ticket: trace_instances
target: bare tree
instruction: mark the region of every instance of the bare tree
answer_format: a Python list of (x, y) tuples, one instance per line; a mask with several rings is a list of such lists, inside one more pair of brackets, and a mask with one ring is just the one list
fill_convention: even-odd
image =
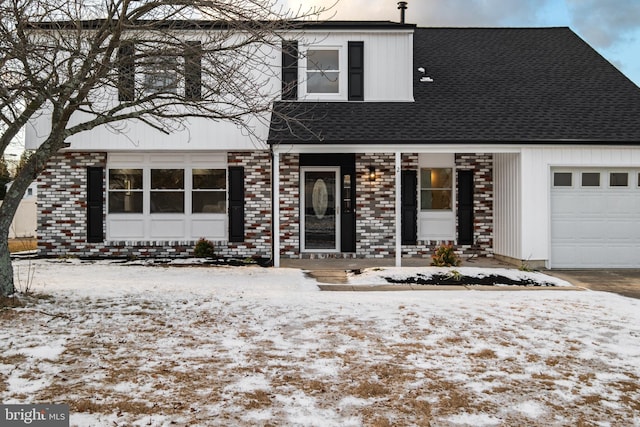
[(68, 138), (99, 126), (109, 126), (115, 131), (125, 132), (128, 121), (140, 121), (157, 130), (168, 133), (185, 127), (189, 118), (197, 117), (235, 122), (240, 126), (246, 125), (246, 116), (265, 117), (279, 91), (271, 79), (278, 71), (264, 61), (266, 57), (276, 58), (283, 31), (292, 30), (291, 22), (317, 16), (322, 10), (298, 11), (294, 14), (275, 9), (276, 0), (0, 0), (0, 149), (4, 152), (11, 141), (33, 118), (46, 119), (49, 125), (39, 146), (20, 169), (0, 208), (0, 295), (14, 293), (13, 274), (8, 246), (9, 228), (20, 201), (32, 180), (43, 171), (48, 160), (64, 147)]

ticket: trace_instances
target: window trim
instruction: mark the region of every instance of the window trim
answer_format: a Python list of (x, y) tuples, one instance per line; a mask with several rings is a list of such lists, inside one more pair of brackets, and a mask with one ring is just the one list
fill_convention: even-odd
[[(457, 170), (458, 170), (455, 159), (455, 154), (451, 153), (421, 153), (418, 158), (417, 173), (417, 216), (418, 220), (417, 229), (417, 241), (432, 240), (446, 240), (455, 241), (457, 234)], [(452, 171), (452, 201), (452, 210), (431, 210), (421, 211), (422, 200), (420, 169), (431, 169), (434, 168), (450, 168)]]
[[(118, 72), (118, 98), (121, 102), (128, 101), (133, 101), (138, 97), (142, 97), (157, 93), (162, 95), (183, 97), (188, 101), (203, 101), (202, 69), (203, 53), (202, 41), (197, 40), (185, 40), (183, 52), (177, 52), (169, 49), (163, 50), (161, 45), (154, 51), (151, 46), (141, 52), (134, 40), (124, 40), (118, 50), (117, 56)], [(163, 86), (152, 82), (164, 80), (170, 83)], [(164, 63), (168, 63), (167, 67), (160, 67)]]
[[(628, 189), (632, 187), (631, 180), (632, 182), (632, 178), (630, 175), (630, 171), (627, 170), (623, 171), (617, 171), (613, 170), (615, 171), (608, 171), (608, 188), (619, 189)], [(612, 178), (611, 180), (613, 174), (622, 174), (626, 175), (626, 184), (624, 185), (613, 185), (612, 182)]]
[[(181, 65), (178, 56), (170, 54), (166, 55), (159, 54), (144, 59), (140, 65), (141, 77), (141, 87), (142, 93), (146, 95), (157, 94), (178, 95), (184, 90), (181, 77), (180, 72)], [(158, 85), (151, 82), (164, 80), (164, 85)]]
[[(305, 45), (301, 48), (303, 59), (298, 69), (298, 80), (300, 88), (299, 94), (301, 99), (312, 101), (319, 100), (326, 100), (347, 101), (348, 78), (348, 62), (346, 45)], [(316, 50), (334, 51), (338, 52), (338, 93), (323, 93), (309, 92), (307, 82), (308, 64), (308, 60), (307, 56), (309, 51), (318, 51)], [(323, 70), (327, 72), (337, 72), (334, 70)]]
[[(418, 171), (419, 185), (419, 212), (453, 212), (455, 207), (455, 199), (453, 195), (455, 188), (455, 181), (454, 176), (456, 169), (455, 167), (441, 166), (420, 166)], [(435, 190), (442, 191), (449, 190), (450, 194), (450, 200), (451, 204), (450, 208), (444, 209), (422, 209), (422, 197), (423, 191), (428, 191), (430, 190)], [(422, 176), (423, 170), (433, 170), (435, 169), (448, 169), (451, 174), (451, 187), (434, 187), (422, 188)]]
[[(580, 188), (591, 189), (597, 189), (602, 188), (602, 173), (598, 171), (593, 171), (585, 170), (587, 171), (582, 170), (581, 172), (580, 170)], [(585, 185), (584, 182), (584, 175), (587, 174), (591, 174), (598, 175), (598, 185)]]
[[(107, 194), (106, 199), (106, 210), (107, 214), (124, 215), (138, 215), (144, 213), (144, 170), (138, 167), (124, 168), (108, 167), (106, 173), (106, 190)], [(111, 198), (112, 194), (123, 194), (126, 196), (134, 193), (142, 195), (142, 203), (141, 208), (142, 212), (135, 211), (111, 212)], [(140, 171), (141, 187), (139, 188), (130, 187), (126, 188), (111, 188), (111, 171), (117, 171), (123, 170)]]
[[(228, 240), (229, 206), (229, 166), (226, 155), (203, 153), (154, 153), (136, 154), (120, 152), (108, 154), (105, 170), (107, 186), (110, 172), (115, 169), (143, 169), (143, 208), (141, 213), (121, 213), (108, 211), (109, 189), (105, 189), (105, 200), (107, 207), (105, 211), (106, 241), (136, 240), (143, 241), (176, 240), (196, 240), (201, 237), (217, 240)], [(151, 213), (150, 205), (151, 187), (151, 169), (183, 169), (184, 176), (184, 213)], [(224, 205), (224, 212), (193, 212), (193, 183), (192, 174), (194, 169), (216, 169), (223, 170), (225, 174)], [(176, 233), (172, 230), (177, 227), (181, 230)]]
[[(557, 171), (553, 171), (551, 179), (552, 179), (552, 187), (558, 189), (565, 189), (574, 188), (575, 184), (574, 176), (573, 172), (564, 170), (555, 170)], [(569, 175), (571, 182), (569, 185), (557, 185), (556, 182), (555, 178), (557, 174), (565, 174)]]

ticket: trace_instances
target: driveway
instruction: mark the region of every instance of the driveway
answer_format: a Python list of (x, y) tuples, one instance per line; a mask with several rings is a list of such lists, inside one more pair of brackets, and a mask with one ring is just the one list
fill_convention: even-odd
[(601, 270), (593, 269), (587, 270), (552, 270), (544, 271), (544, 273), (566, 280), (575, 285), (598, 291), (606, 291), (633, 298), (640, 299), (640, 269), (605, 269)]

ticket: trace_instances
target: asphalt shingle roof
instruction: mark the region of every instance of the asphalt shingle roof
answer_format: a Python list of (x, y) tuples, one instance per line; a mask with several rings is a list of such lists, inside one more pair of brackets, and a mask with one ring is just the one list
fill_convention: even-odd
[[(640, 89), (568, 28), (416, 28), (414, 36), (414, 103), (368, 102), (277, 102), (269, 139), (273, 143), (285, 142), (308, 143), (374, 143), (511, 142), (640, 143)], [(293, 116), (303, 124), (290, 123), (285, 126), (278, 118), (278, 114)], [(434, 83), (421, 82), (418, 67), (424, 67)]]

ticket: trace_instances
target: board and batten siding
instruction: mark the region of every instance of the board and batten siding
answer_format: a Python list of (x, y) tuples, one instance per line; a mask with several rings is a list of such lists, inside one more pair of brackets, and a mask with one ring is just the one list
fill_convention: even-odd
[(307, 95), (305, 82), (306, 78), (306, 58), (301, 58), (299, 62), (299, 80), (300, 84), (298, 92), (300, 100), (315, 101), (347, 101), (347, 74), (348, 42), (363, 42), (364, 50), (364, 102), (413, 102), (413, 33), (405, 30), (397, 32), (381, 31), (337, 31), (329, 33), (313, 32), (306, 34), (299, 42), (300, 53), (304, 56), (307, 49), (312, 48), (335, 48), (339, 50), (340, 72), (340, 93), (335, 95)]
[(494, 254), (521, 260), (522, 256), (521, 235), (521, 222), (520, 161), (520, 155), (515, 153), (501, 153), (494, 156)]
[(551, 247), (550, 206), (551, 168), (566, 167), (622, 168), (627, 167), (640, 167), (640, 148), (636, 147), (607, 146), (603, 147), (579, 146), (541, 146), (537, 147), (524, 147), (521, 151), (521, 187), (522, 245), (523, 251), (522, 255), (525, 259), (538, 260), (549, 260)]

